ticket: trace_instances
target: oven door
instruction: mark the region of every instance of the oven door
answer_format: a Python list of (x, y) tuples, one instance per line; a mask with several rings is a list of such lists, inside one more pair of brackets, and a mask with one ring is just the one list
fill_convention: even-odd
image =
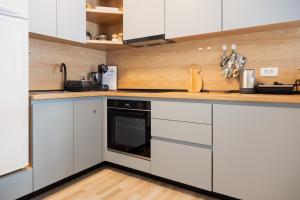
[(150, 158), (150, 154), (151, 120), (150, 112), (148, 111), (131, 110), (112, 108), (108, 108), (108, 131), (107, 144), (109, 149), (115, 150), (143, 157)]

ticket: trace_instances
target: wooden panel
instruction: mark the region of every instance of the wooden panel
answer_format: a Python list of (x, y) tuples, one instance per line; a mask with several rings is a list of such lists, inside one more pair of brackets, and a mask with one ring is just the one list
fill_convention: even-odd
[(300, 108), (289, 108), (250, 106), (226, 105), (214, 105), (214, 112), (213, 157), (214, 169), (213, 174), (214, 192), (220, 193), (245, 200), (262, 199), (270, 199), (274, 200), (289, 199), (300, 199), (300, 193), (299, 189), (300, 181), (300, 158), (299, 156), (300, 148), (299, 144), (300, 140), (299, 128)]
[(96, 10), (92, 9), (88, 9), (87, 12), (87, 19), (88, 21), (102, 25), (111, 25), (118, 24), (122, 23), (123, 17), (123, 13), (122, 11), (112, 12), (99, 12)]
[(212, 153), (210, 149), (206, 149), (198, 147), (179, 144), (152, 139), (151, 142), (151, 174), (152, 174), (183, 183), (206, 190), (211, 191), (212, 175)]
[(108, 92), (98, 91), (99, 92), (93, 91), (76, 93), (72, 92), (65, 92), (61, 91), (55, 92), (30, 92), (30, 99), (33, 100), (58, 99), (70, 98), (91, 97), (103, 96), (114, 97), (132, 97), (155, 98), (175, 99), (192, 100), (197, 100), (201, 101), (206, 100), (223, 101), (227, 101), (231, 102), (234, 101), (247, 102), (251, 102), (288, 103), (300, 104), (300, 95), (275, 95), (269, 94), (271, 95), (261, 94), (249, 94), (231, 93), (217, 92), (203, 93), (205, 92), (200, 93), (178, 92), (160, 92), (162, 93), (157, 92), (153, 93), (149, 92), (138, 92), (122, 91), (109, 91)]
[(82, 176), (71, 182), (70, 182), (43, 194), (34, 199), (61, 200), (63, 199), (68, 200), (98, 200), (102, 199), (109, 200), (170, 200), (176, 199), (185, 200), (218, 200), (215, 198), (207, 196), (165, 183), (132, 173), (118, 169), (109, 167), (105, 167), (94, 171), (85, 176)]
[(120, 9), (121, 10), (123, 10), (123, 0), (87, 0), (86, 2), (93, 7), (98, 6), (114, 7), (116, 7)]
[(151, 104), (151, 116), (152, 118), (161, 119), (172, 120), (198, 123), (211, 124), (212, 109), (212, 105), (210, 104), (194, 103), (189, 102), (167, 101), (152, 101)]
[(106, 63), (106, 56), (105, 52), (83, 48), (74, 46), (36, 39), (30, 38), (30, 54), (29, 58), (30, 64), (30, 69), (29, 73), (30, 79), (30, 90), (53, 90), (62, 89), (62, 74), (59, 69), (60, 64), (64, 62), (66, 63), (68, 72), (68, 79), (80, 79), (82, 74), (88, 72), (97, 70), (97, 65), (99, 64)]
[[(271, 83), (275, 80), (286, 83), (294, 83), (298, 72), (297, 71), (300, 67), (300, 59), (299, 55), (300, 49), (300, 26), (298, 21), (297, 27), (280, 29), (268, 26), (266, 30), (261, 29), (248, 31), (226, 32), (220, 33), (212, 36), (196, 37), (191, 41), (187, 41), (173, 44), (143, 48), (135, 48), (123, 50), (113, 51), (107, 53), (107, 62), (110, 64), (118, 65), (118, 89), (169, 89), (186, 90), (190, 64), (197, 64), (201, 66), (202, 70), (201, 74), (203, 77), (205, 90), (236, 90), (240, 88), (237, 79), (231, 79), (227, 80), (220, 75), (220, 71), (219, 64), (222, 53), (222, 45), (225, 44), (229, 45), (233, 43), (237, 45), (237, 50), (248, 58), (246, 68), (254, 68), (258, 73), (260, 67), (273, 66), (279, 67), (279, 77), (273, 77), (263, 78), (257, 73), (258, 82)], [(207, 47), (211, 47), (210, 51), (205, 50)], [(204, 49), (201, 53), (199, 47)]]
[(201, 124), (182, 122), (165, 120), (155, 119), (151, 119), (151, 136), (159, 137), (163, 138), (176, 140), (181, 141), (201, 144), (208, 145), (212, 145), (212, 127), (211, 125)]

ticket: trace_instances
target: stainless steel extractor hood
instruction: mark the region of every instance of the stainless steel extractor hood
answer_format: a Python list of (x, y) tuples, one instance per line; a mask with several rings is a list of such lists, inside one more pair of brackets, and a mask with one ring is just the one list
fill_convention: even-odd
[(134, 39), (126, 40), (123, 41), (124, 44), (127, 45), (135, 47), (144, 47), (158, 45), (164, 44), (171, 43), (174, 41), (165, 39), (165, 34), (161, 34), (163, 35), (158, 35), (146, 37)]

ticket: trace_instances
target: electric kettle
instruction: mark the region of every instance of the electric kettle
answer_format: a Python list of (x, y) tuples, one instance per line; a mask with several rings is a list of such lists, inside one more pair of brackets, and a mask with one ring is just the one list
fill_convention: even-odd
[(256, 93), (256, 79), (255, 70), (253, 69), (244, 69), (241, 74), (240, 77), (240, 93), (245, 94), (252, 94)]

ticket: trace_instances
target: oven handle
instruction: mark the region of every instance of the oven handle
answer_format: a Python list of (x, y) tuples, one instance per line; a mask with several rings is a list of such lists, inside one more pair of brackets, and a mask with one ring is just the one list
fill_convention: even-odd
[(150, 112), (151, 110), (137, 109), (133, 109), (121, 108), (111, 107), (107, 107), (108, 109), (119, 110), (135, 111), (139, 111)]

